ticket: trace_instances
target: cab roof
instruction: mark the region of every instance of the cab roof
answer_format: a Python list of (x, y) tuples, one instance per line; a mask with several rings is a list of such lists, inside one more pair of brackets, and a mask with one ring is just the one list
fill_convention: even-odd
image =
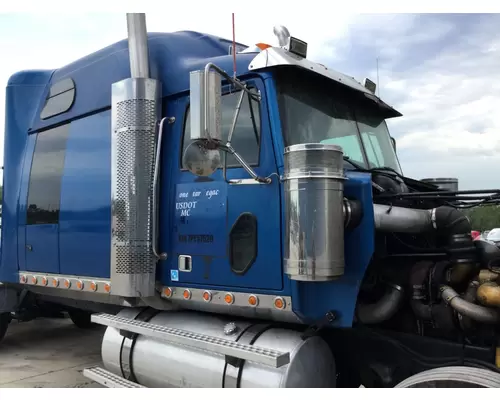
[[(40, 101), (29, 131), (35, 131), (106, 108), (111, 107), (111, 92), (112, 84), (130, 77), (128, 41), (124, 39), (91, 54), (61, 68), (50, 71), (51, 77)], [(232, 72), (233, 62), (229, 52), (231, 41), (214, 36), (192, 31), (183, 31), (170, 33), (148, 33), (148, 41), (150, 60), (150, 78), (161, 80), (162, 84), (162, 96), (165, 97), (189, 90), (189, 73), (194, 70), (203, 69), (208, 62), (213, 62), (228, 72)], [(45, 104), (46, 98), (56, 91), (66, 90), (60, 83), (69, 81), (69, 77), (73, 82), (75, 93), (73, 104), (67, 112), (42, 120), (40, 114)], [(14, 74), (9, 80), (9, 86), (26, 84), (27, 76), (30, 75), (30, 82), (37, 79), (31, 75), (38, 73), (44, 75), (47, 71), (25, 71)], [(237, 55), (237, 75), (248, 72), (249, 63), (255, 57), (255, 53)], [(237, 50), (247, 47), (237, 42)]]

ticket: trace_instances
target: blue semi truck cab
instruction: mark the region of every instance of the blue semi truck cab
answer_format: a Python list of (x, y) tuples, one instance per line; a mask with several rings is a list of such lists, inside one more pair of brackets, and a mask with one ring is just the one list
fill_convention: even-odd
[[(466, 366), (497, 379), (494, 362), (496, 342), (489, 329), (498, 322), (498, 311), (490, 304), (478, 303), (477, 291), (496, 280), (482, 281), (478, 272), (488, 269), (483, 255), (500, 256), (492, 247), (473, 245), (469, 220), (442, 198), (442, 188), (403, 176), (386, 120), (402, 115), (376, 96), (373, 81), (361, 82), (307, 59), (307, 43), (291, 36), (283, 26), (275, 29), (280, 45), (248, 46), (198, 32), (146, 33), (144, 14), (127, 16), (130, 37), (56, 70), (21, 71), (10, 78), (6, 91), (3, 211), (0, 274), (0, 337), (12, 318), (27, 319), (64, 310), (82, 329), (94, 323), (108, 326), (103, 338), (103, 366), (84, 370), (88, 377), (110, 387), (285, 387), (394, 386), (408, 378), (430, 382), (446, 371), (420, 378), (419, 373), (443, 365), (444, 353), (469, 362)], [(465, 331), (470, 343), (464, 345), (459, 338)]]

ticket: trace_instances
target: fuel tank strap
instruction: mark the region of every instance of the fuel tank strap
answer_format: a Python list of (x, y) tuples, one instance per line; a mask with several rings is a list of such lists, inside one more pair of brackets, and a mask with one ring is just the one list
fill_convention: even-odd
[[(226, 357), (226, 362), (224, 368), (224, 372), (222, 386), (224, 388), (238, 388), (240, 384), (242, 370), (245, 362), (245, 360), (232, 357), (230, 358)], [(235, 342), (249, 345), (253, 345), (260, 335), (273, 327), (269, 324), (255, 324), (257, 325), (252, 325), (245, 329), (236, 340)]]
[[(130, 333), (124, 334), (121, 331), (123, 337), (120, 354), (120, 366), (122, 377), (132, 382), (137, 383), (133, 370), (132, 363), (132, 358), (133, 350), (138, 334), (134, 333)], [(146, 308), (138, 313), (133, 319), (144, 322), (149, 322), (160, 311), (152, 308)]]

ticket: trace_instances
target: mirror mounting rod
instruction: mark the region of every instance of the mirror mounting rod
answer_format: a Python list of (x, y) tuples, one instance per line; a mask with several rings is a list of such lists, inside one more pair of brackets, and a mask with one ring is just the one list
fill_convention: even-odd
[[(264, 183), (269, 184), (273, 180), (269, 177), (261, 177), (256, 174), (253, 170), (244, 160), (234, 149), (229, 142), (225, 145), (219, 145), (220, 149), (232, 155), (236, 158), (236, 159), (249, 174), (254, 180), (260, 183)], [(224, 164), (224, 178), (227, 183), (226, 174), (226, 161), (227, 157), (225, 157)]]
[(242, 83), (236, 78), (233, 78), (222, 69), (216, 65), (212, 63), (208, 63), (205, 67), (204, 75), (205, 75), (204, 83), (205, 87), (204, 94), (205, 92), (204, 105), (204, 130), (206, 137), (210, 138), (210, 135), (208, 131), (208, 123), (209, 105), (206, 97), (209, 90), (209, 73), (212, 68), (214, 70), (227, 80), (242, 90), (250, 94), (256, 101), (260, 102), (261, 98), (260, 93), (258, 94), (253, 93)]

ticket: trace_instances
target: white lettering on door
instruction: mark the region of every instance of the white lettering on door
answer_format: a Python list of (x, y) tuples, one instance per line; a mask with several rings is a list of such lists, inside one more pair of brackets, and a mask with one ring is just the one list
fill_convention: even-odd
[(206, 196), (210, 199), (214, 196), (218, 196), (219, 194), (219, 190), (207, 190), (206, 192)]
[(182, 210), (191, 209), (195, 209), (197, 201), (191, 201), (187, 202), (177, 202), (176, 205), (176, 210)]

